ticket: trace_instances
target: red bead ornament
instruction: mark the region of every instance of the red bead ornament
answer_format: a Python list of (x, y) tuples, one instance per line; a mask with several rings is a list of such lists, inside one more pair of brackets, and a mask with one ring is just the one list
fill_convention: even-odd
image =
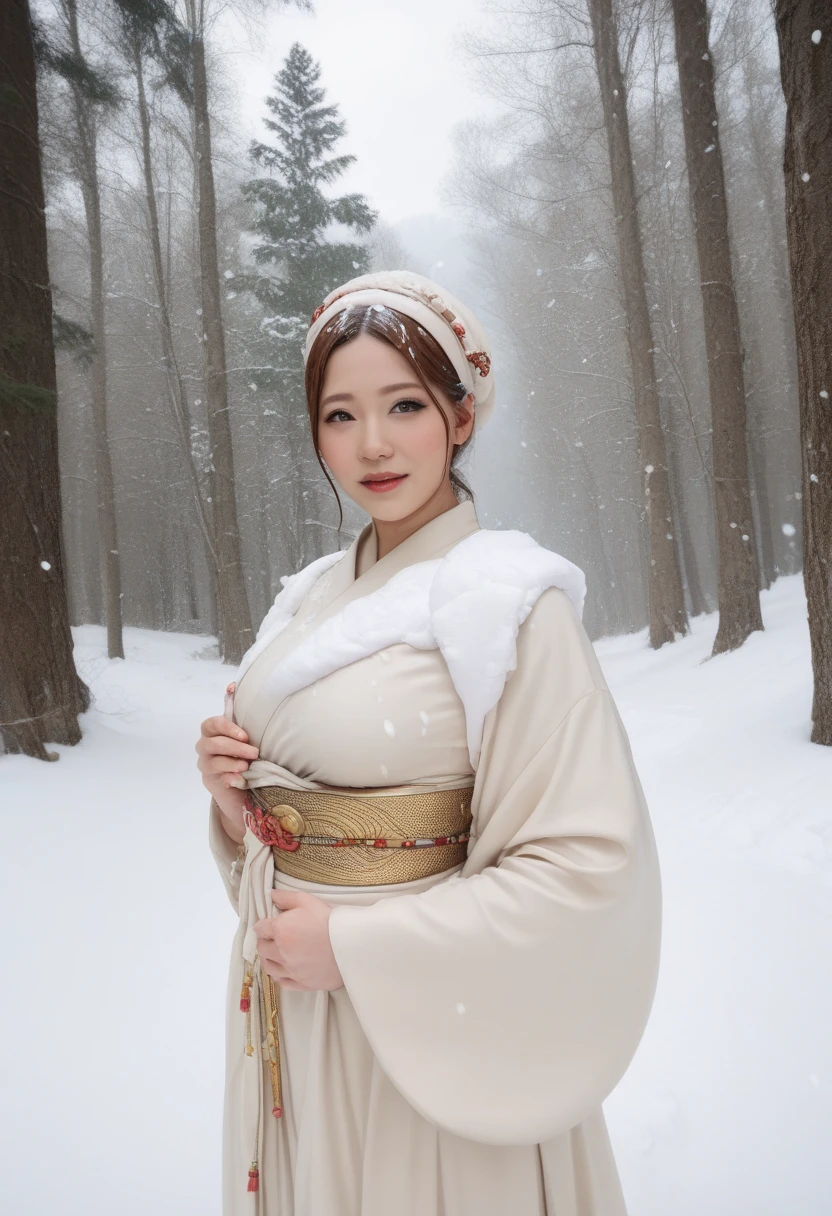
[(477, 370), (482, 377), (486, 377), (490, 373), (491, 363), (490, 357), (483, 351), (466, 352), (466, 358)]

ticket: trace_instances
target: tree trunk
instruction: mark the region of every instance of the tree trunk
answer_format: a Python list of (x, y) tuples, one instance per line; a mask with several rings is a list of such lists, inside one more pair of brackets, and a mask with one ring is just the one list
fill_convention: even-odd
[(235, 494), (232, 442), (228, 408), (225, 338), (221, 311), (217, 240), (216, 205), (213, 173), (204, 44), (200, 30), (195, 30), (192, 41), (194, 125), (198, 181), (198, 219), (203, 335), (202, 341), (207, 413), (211, 451), (214, 548), (216, 552), (220, 655), (228, 663), (238, 663), (253, 640), (250, 614), (243, 574)]
[(633, 380), (635, 410), (649, 537), (649, 561), (648, 590), (650, 646), (656, 648), (688, 632), (688, 627), (671, 500), (665, 438), (661, 423), (659, 397), (653, 354), (654, 344), (650, 321), (633, 164), (630, 145), (626, 90), (619, 57), (617, 28), (612, 9), (612, 0), (587, 0), (593, 31), (594, 51), (607, 135), (613, 202), (627, 334)]
[(755, 531), (758, 541), (758, 564), (760, 571), (760, 589), (769, 589), (776, 577), (771, 512), (771, 498), (768, 480), (764, 438), (760, 433), (756, 436), (750, 434), (748, 444), (749, 468), (752, 493), (752, 512), (755, 522)]
[(89, 694), (75, 671), (63, 566), (56, 407), (56, 381), (43, 188), (41, 171), (35, 67), (28, 0), (6, 0), (0, 8), (0, 118), (2, 145), (0, 152), (0, 337), (0, 550), (4, 570), (0, 583), (0, 739), (6, 752), (24, 753), (40, 759), (55, 758), (44, 746), (47, 741), (75, 745), (81, 738), (77, 715), (89, 705)]
[(733, 278), (724, 177), (717, 122), (713, 67), (709, 50), (706, 0), (672, 0), (688, 175), (700, 274), (713, 429), (713, 465), (715, 489), (718, 568), (719, 625), (712, 653), (719, 654), (739, 647), (752, 631), (763, 629), (759, 598), (759, 579), (750, 499), (746, 429), (746, 407), (739, 319)]
[(814, 677), (811, 740), (832, 747), (832, 302), (829, 297), (832, 280), (832, 163), (829, 152), (832, 141), (832, 31), (827, 0), (777, 0), (776, 13), (782, 80), (787, 109), (784, 169), (789, 257), (797, 341), (798, 383), (803, 479), (804, 572)]
[(784, 388), (790, 403), (796, 393), (797, 373), (794, 320), (792, 306), (785, 227), (781, 228), (783, 214), (776, 200), (773, 178), (774, 160), (770, 146), (766, 148), (759, 109), (756, 104), (755, 81), (753, 75), (757, 60), (748, 60), (743, 75), (748, 105), (745, 127), (748, 133), (751, 156), (763, 198), (772, 263), (777, 288), (778, 308), (783, 334), (786, 377)]
[(191, 422), (189, 402), (175, 350), (169, 304), (169, 280), (165, 272), (162, 249), (156, 192), (153, 177), (150, 120), (145, 90), (143, 57), (140, 46), (134, 45), (132, 49), (133, 64), (137, 83), (138, 110), (142, 149), (142, 166), (148, 215), (148, 231), (151, 249), (151, 259), (157, 299), (157, 314), (169, 404), (175, 423), (187, 476), (208, 561), (214, 572), (212, 589), (220, 583), (220, 571), (212, 531), (212, 514), (203, 496), (191, 443)]
[(702, 586), (698, 561), (691, 531), (691, 518), (686, 510), (682, 488), (684, 480), (680, 472), (680, 455), (677, 449), (677, 442), (671, 434), (668, 444), (668, 462), (671, 488), (676, 516), (679, 521), (679, 528), (681, 564), (686, 578), (691, 617), (695, 617), (707, 611), (707, 602)]
[[(91, 329), (94, 347), (91, 374), (91, 392), (96, 448), (96, 475), (98, 499), (98, 523), (99, 557), (104, 598), (109, 658), (124, 658), (122, 627), (121, 567), (118, 548), (114, 484), (108, 430), (108, 399), (104, 294), (104, 263), (100, 184), (98, 175), (96, 118), (93, 107), (77, 83), (70, 86), (76, 131), (77, 167), (84, 206), (89, 246)], [(78, 26), (76, 0), (65, 0), (70, 45), (78, 62), (83, 62)]]

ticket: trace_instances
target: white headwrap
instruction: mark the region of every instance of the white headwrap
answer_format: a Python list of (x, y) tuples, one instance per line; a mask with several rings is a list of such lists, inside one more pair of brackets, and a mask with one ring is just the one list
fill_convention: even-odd
[(495, 395), (490, 353), (484, 330), (476, 317), (467, 307), (437, 284), (421, 275), (404, 271), (391, 271), (360, 276), (333, 290), (313, 314), (304, 349), (304, 363), (318, 334), (339, 313), (353, 306), (372, 305), (394, 309), (413, 319), (437, 341), (450, 360), (461, 382), (474, 397), (474, 430), (479, 429), (492, 413)]

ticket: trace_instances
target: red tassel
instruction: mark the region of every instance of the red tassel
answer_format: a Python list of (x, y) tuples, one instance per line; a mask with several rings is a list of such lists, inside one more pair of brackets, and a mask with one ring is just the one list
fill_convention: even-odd
[(253, 981), (253, 974), (251, 970), (247, 970), (244, 976), (241, 993), (240, 1004), (240, 1011), (246, 1014), (250, 1012), (250, 994)]
[(272, 1110), (273, 1117), (279, 1118), (283, 1115), (283, 1108), (279, 1106), (275, 1106)]
[(254, 1165), (248, 1172), (248, 1179), (247, 1192), (257, 1192), (259, 1189), (259, 1169)]

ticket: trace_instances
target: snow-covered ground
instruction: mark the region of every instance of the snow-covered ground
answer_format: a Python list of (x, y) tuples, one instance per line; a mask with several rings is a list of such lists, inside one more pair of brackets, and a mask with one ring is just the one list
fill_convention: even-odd
[[(84, 720), (84, 741), (52, 765), (12, 756), (0, 760), (4, 880), (0, 886), (3, 998), (0, 1017), (2, 1211), (21, 1216), (210, 1216), (219, 1212), (220, 1137), (225, 969), (235, 921), (206, 845), (206, 800), (195, 769), (194, 745), (200, 719), (220, 709), (229, 671), (211, 657), (211, 639), (127, 630), (125, 662), (107, 661), (102, 629), (76, 629), (76, 660), (97, 701)], [(596, 648), (628, 730), (653, 817), (662, 861), (665, 906), (663, 963), (652, 1019), (633, 1065), (605, 1107), (632, 1216), (829, 1216), (832, 1197), (832, 751), (809, 744), (810, 651), (801, 578), (792, 576), (762, 595), (766, 632), (753, 635), (739, 652), (706, 662), (716, 629), (716, 616), (698, 618), (691, 637), (654, 654), (643, 634), (601, 641)]]

